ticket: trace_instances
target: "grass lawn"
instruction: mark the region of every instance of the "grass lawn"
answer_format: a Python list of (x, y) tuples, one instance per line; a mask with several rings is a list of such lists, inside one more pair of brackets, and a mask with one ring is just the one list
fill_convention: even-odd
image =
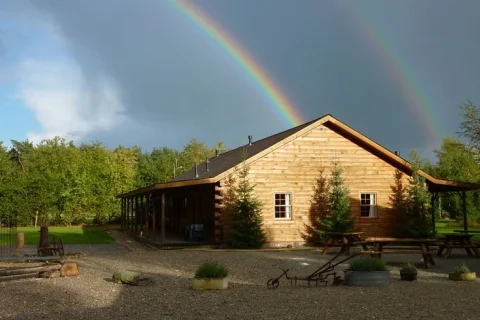
[[(446, 233), (455, 233), (454, 230), (463, 230), (463, 224), (460, 226), (448, 226), (447, 222), (440, 221), (435, 224), (436, 226), (437, 234), (440, 235)], [(468, 226), (468, 230), (471, 231), (480, 231), (480, 227), (474, 227)], [(480, 241), (480, 234), (479, 234), (474, 233), (472, 239), (475, 240)]]
[[(116, 228), (111, 226), (107, 227), (86, 227), (49, 227), (49, 234), (54, 235), (62, 240), (64, 244), (111, 244), (116, 242), (105, 232)], [(18, 227), (16, 232), (23, 232), (24, 234), (25, 244), (38, 244), (40, 237), (40, 228), (28, 227)]]

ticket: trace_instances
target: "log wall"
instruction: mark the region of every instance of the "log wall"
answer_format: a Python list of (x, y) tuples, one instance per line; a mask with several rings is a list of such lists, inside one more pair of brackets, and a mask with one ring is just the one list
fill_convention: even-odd
[[(396, 216), (390, 211), (389, 198), (392, 193), (391, 188), (395, 181), (394, 174), (396, 168), (384, 160), (364, 149), (358, 142), (354, 142), (343, 133), (338, 133), (322, 124), (308, 133), (286, 144), (251, 164), (249, 176), (251, 182), (256, 184), (255, 192), (257, 197), (264, 203), (263, 215), (264, 223), (270, 245), (299, 244), (305, 242), (300, 233), (305, 232), (305, 224), (309, 224), (309, 218), (308, 213), (314, 185), (320, 168), (325, 166), (328, 177), (333, 162), (336, 158), (343, 170), (343, 177), (350, 191), (351, 213), (355, 218), (359, 229), (366, 232), (365, 236), (390, 236), (394, 233), (396, 226)], [(278, 220), (274, 218), (274, 196), (276, 192), (283, 193), (292, 193), (292, 215), (290, 220)], [(377, 218), (360, 218), (360, 192), (371, 192), (377, 194)], [(408, 183), (408, 177), (404, 175), (404, 185)]]

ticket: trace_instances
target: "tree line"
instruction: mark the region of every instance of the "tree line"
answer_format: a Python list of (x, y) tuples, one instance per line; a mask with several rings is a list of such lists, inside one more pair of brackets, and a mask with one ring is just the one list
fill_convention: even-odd
[(72, 141), (57, 137), (52, 139), (47, 139), (36, 145), (29, 141), (11, 141), (12, 146), (8, 148), (0, 141), (0, 215), (4, 220), (15, 217), (18, 226), (39, 225), (45, 223), (52, 225), (70, 225), (119, 223), (120, 202), (115, 196), (133, 189), (167, 181), (180, 174), (191, 169), (194, 165), (214, 155), (216, 150), (223, 152), (228, 150), (221, 141), (211, 147), (195, 139), (190, 140), (182, 150), (167, 147), (155, 148), (151, 152), (143, 151), (137, 146), (128, 148), (119, 146), (111, 150), (99, 142), (85, 143), (77, 145)]
[[(106, 148), (101, 142), (84, 143), (77, 145), (73, 142), (58, 137), (42, 141), (37, 146), (28, 141), (11, 141), (12, 146), (8, 148), (0, 141), (0, 217), (16, 217), (19, 225), (27, 226), (44, 223), (51, 225), (66, 225), (118, 223), (121, 202), (114, 196), (132, 189), (166, 181), (192, 168), (195, 164), (215, 155), (215, 150), (226, 151), (227, 147), (221, 141), (210, 147), (198, 140), (192, 139), (180, 150), (168, 147), (155, 148), (151, 151), (145, 151), (137, 146), (129, 148), (119, 146), (113, 149)], [(480, 183), (480, 109), (471, 102), (467, 101), (459, 108), (462, 118), (458, 133), (454, 136), (445, 138), (435, 153), (436, 161), (432, 162), (412, 153), (414, 159), (420, 168), (438, 178)], [(439, 217), (456, 219), (462, 217), (461, 200), (457, 193), (441, 194), (438, 211)], [(467, 194), (467, 213), (472, 222), (479, 220), (480, 192), (474, 191)], [(340, 212), (345, 211), (341, 205)]]

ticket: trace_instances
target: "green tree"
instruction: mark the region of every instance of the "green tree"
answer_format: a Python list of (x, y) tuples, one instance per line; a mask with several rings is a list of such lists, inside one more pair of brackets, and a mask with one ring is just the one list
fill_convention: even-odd
[(230, 230), (228, 230), (228, 245), (233, 248), (249, 249), (260, 248), (266, 243), (266, 234), (262, 228), (263, 224), (261, 215), (263, 206), (262, 202), (257, 199), (254, 194), (254, 189), (255, 185), (250, 184), (248, 177), (249, 169), (244, 160), (243, 166), (239, 172), (239, 179), (238, 184), (235, 188), (235, 193), (234, 200), (228, 213), (231, 215), (232, 221)]
[(463, 118), (463, 119), (460, 125), (460, 130), (458, 133), (460, 136), (466, 138), (470, 146), (477, 156), (480, 150), (480, 109), (469, 100), (466, 100), (460, 107), (460, 112)]
[(406, 205), (405, 216), (403, 217), (402, 234), (405, 236), (416, 238), (423, 238), (432, 236), (433, 227), (431, 224), (430, 214), (431, 216), (430, 205), (430, 194), (427, 187), (425, 179), (419, 174), (420, 166), (419, 158), (416, 153), (412, 152), (411, 151), (410, 156), (412, 164), (412, 174), (409, 181), (409, 184), (406, 190)]
[(329, 214), (322, 219), (321, 222), (322, 230), (332, 232), (347, 232), (352, 231), (355, 227), (355, 221), (350, 212), (350, 207), (349, 190), (345, 185), (342, 175), (342, 170), (338, 163), (335, 160), (329, 181), (329, 189), (328, 202)]
[(403, 237), (405, 233), (404, 227), (408, 220), (408, 216), (407, 193), (407, 189), (403, 183), (403, 174), (400, 170), (395, 170), (394, 177), (394, 183), (391, 187), (392, 193), (389, 198), (389, 204), (392, 209), (392, 213), (395, 215), (397, 223), (402, 227), (397, 229), (397, 236)]
[(324, 232), (322, 224), (322, 220), (329, 215), (330, 211), (328, 178), (325, 175), (325, 168), (321, 168), (317, 177), (313, 192), (312, 200), (310, 200), (309, 217), (309, 225), (305, 224), (305, 233), (302, 233), (302, 237), (309, 243), (317, 243), (323, 240), (324, 236)]
[[(479, 182), (480, 176), (480, 169), (474, 151), (456, 138), (451, 137), (444, 139), (439, 150), (435, 151), (437, 159), (437, 169), (438, 177), (449, 180), (469, 182)], [(450, 218), (463, 218), (462, 206), (460, 196), (455, 192), (441, 195), (442, 199), (442, 209), (447, 213)], [(480, 205), (480, 192), (476, 190), (466, 193), (467, 207), (467, 214), (470, 219), (478, 219), (478, 209)]]

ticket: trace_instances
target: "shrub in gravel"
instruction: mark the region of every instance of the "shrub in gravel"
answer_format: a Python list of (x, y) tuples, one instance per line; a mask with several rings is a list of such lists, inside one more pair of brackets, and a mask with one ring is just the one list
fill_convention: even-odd
[(349, 270), (352, 271), (385, 271), (387, 270), (386, 265), (386, 261), (382, 259), (374, 258), (361, 258), (350, 263), (350, 267)]
[(199, 279), (200, 278), (223, 278), (227, 276), (228, 274), (228, 269), (223, 265), (217, 262), (204, 262), (204, 263), (200, 265), (197, 269), (195, 273), (195, 278)]

